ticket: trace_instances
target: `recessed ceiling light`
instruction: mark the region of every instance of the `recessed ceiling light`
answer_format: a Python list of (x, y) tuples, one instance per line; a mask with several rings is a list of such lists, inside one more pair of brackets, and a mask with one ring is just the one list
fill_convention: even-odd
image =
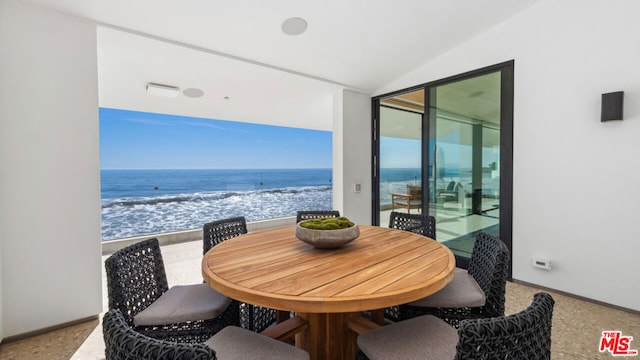
[(190, 88), (183, 90), (183, 94), (188, 97), (195, 98), (201, 97), (204, 95), (204, 91), (200, 89), (196, 88)]
[(168, 97), (177, 97), (181, 90), (177, 87), (173, 86), (154, 83), (148, 83), (146, 87), (147, 93), (152, 95)]
[(283, 22), (282, 26), (282, 30), (285, 34), (293, 36), (301, 34), (305, 32), (307, 28), (307, 22), (303, 19), (298, 17), (294, 17), (288, 19)]

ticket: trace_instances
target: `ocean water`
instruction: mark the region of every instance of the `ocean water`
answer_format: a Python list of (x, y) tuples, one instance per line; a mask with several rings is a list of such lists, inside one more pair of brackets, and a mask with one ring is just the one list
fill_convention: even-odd
[(102, 239), (107, 240), (200, 228), (207, 222), (228, 217), (243, 216), (249, 221), (290, 216), (294, 216), (298, 210), (332, 210), (332, 169), (247, 169), (217, 170), (105, 170), (101, 170)]
[[(408, 184), (421, 184), (421, 176), (420, 169), (414, 168), (382, 168), (380, 171), (380, 200), (382, 204), (391, 203), (391, 193), (406, 193)], [(463, 186), (463, 188), (468, 194), (472, 192), (472, 174), (471, 169), (449, 168), (444, 168), (437, 179), (429, 178), (431, 191), (430, 198), (434, 198), (435, 192), (446, 188), (450, 181), (460, 182)], [(485, 195), (497, 196), (499, 193), (499, 177), (492, 177), (492, 173), (484, 171), (482, 175), (482, 190)]]
[[(421, 183), (421, 170), (417, 168), (382, 168), (380, 171), (380, 200), (382, 204), (391, 203), (391, 193), (406, 193), (408, 184), (417, 185)], [(455, 168), (447, 168), (443, 170), (442, 176), (435, 181), (435, 189), (444, 189), (449, 181), (466, 181), (470, 183), (471, 175), (470, 170), (466, 171)], [(435, 180), (431, 179), (432, 183)]]
[(421, 176), (420, 169), (414, 168), (380, 168), (380, 200), (382, 204), (391, 203), (391, 193), (399, 193), (401, 194), (406, 193), (407, 188), (407, 184), (420, 184), (421, 180)]
[[(107, 240), (201, 228), (204, 223), (219, 219), (236, 216), (245, 216), (247, 221), (251, 221), (290, 216), (294, 216), (298, 210), (332, 210), (332, 169), (252, 169), (238, 170), (101, 170), (102, 214), (102, 239)], [(405, 193), (407, 184), (419, 184), (421, 177), (419, 169), (411, 168), (380, 169), (380, 189), (381, 203), (391, 203), (391, 193)], [(443, 176), (435, 181), (435, 188), (442, 189), (452, 180), (470, 184), (471, 180), (470, 170), (445, 169)], [(486, 184), (485, 190), (499, 185)]]

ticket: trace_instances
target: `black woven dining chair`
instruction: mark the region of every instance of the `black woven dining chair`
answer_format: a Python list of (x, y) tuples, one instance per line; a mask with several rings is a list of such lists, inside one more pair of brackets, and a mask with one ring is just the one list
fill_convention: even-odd
[(478, 359), (509, 359), (548, 360), (551, 356), (551, 332), (554, 301), (551, 295), (542, 292), (534, 295), (531, 305), (523, 311), (512, 315), (487, 318), (462, 320), (457, 330), (446, 322), (432, 315), (421, 316), (364, 332), (358, 336), (357, 341), (359, 349), (355, 359), (361, 360), (398, 359), (453, 359), (457, 360)]
[(247, 224), (244, 216), (239, 216), (210, 222), (205, 224), (203, 227), (203, 255), (214, 246), (228, 239), (247, 233)]
[(424, 214), (411, 214), (400, 212), (391, 212), (389, 220), (389, 228), (391, 228), (409, 231), (420, 234), (435, 240), (436, 238), (436, 219), (432, 216)]
[(297, 211), (296, 223), (305, 220), (328, 217), (340, 217), (340, 212), (336, 210), (305, 210), (303, 211)]
[(484, 318), (500, 316), (504, 315), (505, 303), (505, 291), (507, 276), (509, 256), (509, 251), (506, 245), (499, 238), (480, 231), (476, 236), (469, 264), (468, 270), (456, 268), (453, 280), (441, 290), (429, 296), (407, 304), (399, 305), (399, 319), (403, 320), (427, 314), (434, 315), (457, 327), (461, 320), (472, 318)]
[[(436, 221), (435, 217), (421, 213), (417, 214), (412, 214), (392, 211), (390, 214), (389, 223), (388, 227), (391, 228), (409, 231), (422, 235), (435, 240), (436, 238)], [(394, 322), (400, 320), (400, 310), (399, 306), (392, 306), (384, 309), (384, 317)]]
[[(247, 233), (247, 224), (244, 216), (218, 220), (207, 223), (203, 226), (203, 255), (216, 245), (224, 241), (235, 237)], [(240, 321), (240, 326), (247, 329), (257, 332), (261, 332), (275, 322), (277, 318), (277, 311), (274, 309), (267, 308), (256, 305), (241, 302), (239, 303)]]
[(197, 343), (185, 343), (155, 339), (138, 332), (128, 324), (121, 312), (115, 308), (105, 313), (103, 320), (103, 334), (106, 360), (217, 360), (239, 360), (252, 359), (275, 360), (309, 360), (309, 354), (302, 350), (280, 341), (234, 326), (228, 326), (209, 338)]
[(127, 323), (140, 333), (154, 338), (187, 343), (195, 343), (205, 341), (226, 326), (239, 324), (239, 303), (215, 291), (206, 284), (177, 285), (169, 289), (159, 243), (156, 237), (136, 243), (117, 251), (105, 260), (109, 308), (119, 310)]

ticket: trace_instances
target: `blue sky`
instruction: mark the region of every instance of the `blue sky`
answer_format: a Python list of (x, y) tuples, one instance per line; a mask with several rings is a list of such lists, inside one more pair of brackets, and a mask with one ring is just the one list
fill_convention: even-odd
[(421, 150), (421, 141), (419, 140), (394, 138), (382, 136), (380, 139), (380, 168), (420, 168)]
[[(380, 145), (380, 164), (381, 168), (418, 168), (420, 165), (421, 153), (421, 140), (405, 139), (381, 136)], [(439, 153), (438, 160), (440, 167), (463, 168), (469, 169), (472, 165), (472, 150), (471, 146), (465, 145), (459, 145), (460, 133), (456, 132), (437, 139), (437, 145)], [(499, 149), (489, 148), (483, 148), (483, 166), (488, 166), (493, 162), (499, 162)], [(432, 141), (430, 147), (435, 143)]]
[(100, 108), (100, 135), (101, 169), (257, 169), (280, 168), (332, 168), (332, 136), (331, 132), (254, 124), (121, 110)]

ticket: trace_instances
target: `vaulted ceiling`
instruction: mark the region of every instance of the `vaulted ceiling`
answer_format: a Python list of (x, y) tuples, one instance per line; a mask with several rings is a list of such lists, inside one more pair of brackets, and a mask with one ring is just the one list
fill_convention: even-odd
[[(213, 0), (21, 0), (29, 3), (67, 13), (90, 21), (98, 25), (99, 106), (104, 107), (327, 130), (331, 129), (332, 97), (335, 92), (345, 89), (371, 94), (391, 81), (489, 29), (539, 0), (397, 0), (392, 2), (380, 0), (327, 0), (323, 1), (273, 0), (268, 1), (248, 0), (223, 1)], [(204, 97), (192, 98), (181, 94), (175, 98), (156, 97), (146, 94), (145, 87), (148, 82), (177, 86), (182, 90), (196, 88), (204, 91)], [(283, 21), (292, 17), (304, 18), (309, 26), (301, 35), (287, 36), (281, 29)]]

